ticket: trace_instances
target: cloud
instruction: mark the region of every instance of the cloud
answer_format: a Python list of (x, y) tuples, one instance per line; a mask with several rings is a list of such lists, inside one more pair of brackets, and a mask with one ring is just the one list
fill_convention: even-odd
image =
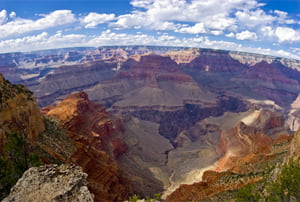
[(263, 26), (265, 27), (261, 27), (260, 30), (261, 34), (265, 37), (270, 38), (274, 38), (275, 36), (275, 32), (271, 26)]
[(151, 24), (152, 23), (147, 20), (145, 20), (147, 16), (143, 16), (145, 15), (142, 13), (137, 13), (133, 14), (128, 14), (119, 16), (117, 21), (109, 24), (109, 26), (116, 29), (126, 29), (137, 28), (141, 28), (142, 26), (146, 26)]
[(236, 39), (241, 40), (257, 40), (257, 36), (256, 33), (248, 31), (247, 29), (246, 31), (242, 31), (242, 32), (236, 34)]
[(279, 24), (284, 24), (288, 25), (298, 23), (293, 19), (289, 18), (288, 13), (278, 10), (267, 12), (262, 9), (265, 4), (260, 3), (256, 0), (229, 0), (231, 1), (215, 0), (206, 1), (202, 0), (133, 0), (129, 3), (135, 8), (131, 13), (118, 16), (116, 22), (110, 23), (110, 27), (118, 30), (125, 29), (144, 29), (162, 31), (174, 31), (179, 33), (198, 34), (203, 34), (222, 35), (225, 33), (232, 33), (231, 38), (235, 37), (240, 40), (276, 40), (281, 43), (288, 40), (283, 40), (283, 37), (279, 37), (280, 33), (280, 28), (278, 34), (273, 34), (272, 37), (260, 31), (265, 27), (270, 27), (275, 31)]
[(37, 35), (28, 36), (20, 38), (5, 40), (0, 41), (0, 48), (1, 52), (12, 52), (23, 51), (23, 52), (35, 50), (50, 49), (55, 48), (70, 47), (86, 45), (85, 43), (86, 41), (86, 37), (85, 35), (81, 35), (71, 34), (64, 35), (59, 30), (56, 34), (49, 36), (48, 32), (43, 32)]
[[(136, 9), (129, 14), (122, 15), (118, 16), (118, 20), (110, 25), (113, 28), (122, 29), (139, 28), (143, 28), (155, 30), (176, 30), (182, 33), (195, 33), (193, 34), (208, 32), (206, 33), (218, 34), (222, 31), (228, 29), (232, 30), (236, 29), (236, 19), (232, 17), (232, 13), (238, 9), (253, 9), (262, 5), (253, 0), (237, 0), (231, 1), (215, 0), (205, 1), (167, 0), (132, 0), (131, 3)], [(195, 23), (190, 27), (183, 27), (187, 23)], [(162, 25), (166, 22), (173, 26), (166, 27)]]
[(47, 15), (45, 15), (41, 18), (35, 21), (26, 19), (17, 18), (10, 22), (5, 23), (7, 24), (0, 25), (0, 38), (3, 38), (15, 36), (25, 33), (40, 30), (44, 30), (48, 28), (56, 27), (58, 26), (72, 23), (76, 21), (76, 19), (73, 13), (69, 10), (56, 10)]
[(204, 22), (206, 27), (210, 29), (223, 30), (225, 30), (233, 26), (236, 22), (236, 20), (232, 18), (224, 17), (216, 15), (215, 14), (214, 18), (208, 19)]
[(272, 24), (276, 19), (276, 17), (266, 14), (263, 10), (259, 9), (252, 11), (251, 10), (237, 11), (235, 14), (240, 25), (245, 27), (252, 28), (259, 26), (262, 26)]
[(289, 19), (288, 17), (288, 13), (283, 11), (278, 10), (274, 10), (274, 12), (273, 13), (277, 15), (278, 15), (277, 21), (279, 22), (277, 23), (284, 24), (294, 24), (297, 22), (293, 19)]
[(141, 34), (133, 34), (117, 33), (111, 31), (111, 30), (108, 30), (104, 31), (98, 36), (90, 40), (91, 41), (87, 42), (93, 46), (110, 45), (134, 45), (141, 44), (139, 45), (155, 44), (155, 37), (153, 36), (140, 33)]
[(13, 19), (16, 18), (16, 14), (13, 10), (9, 15), (9, 17)]
[(276, 32), (274, 32), (280, 43), (290, 43), (298, 41), (300, 41), (300, 32), (288, 27), (277, 27), (275, 31)]
[(114, 45), (138, 45), (136, 44), (145, 45), (152, 45), (175, 46), (194, 47), (209, 48), (229, 50), (249, 52), (263, 54), (300, 59), (300, 56), (284, 50), (280, 50), (265, 48), (258, 48), (243, 46), (242, 44), (220, 40), (211, 40), (207, 37), (199, 36), (201, 37), (190, 37), (180, 38), (170, 35), (166, 33), (162, 35), (157, 37), (150, 35), (140, 33), (138, 34), (124, 34), (116, 33), (110, 30), (108, 30), (101, 33), (101, 35), (92, 39), (88, 42), (91, 46)]
[(231, 33), (224, 35), (227, 37), (234, 38), (235, 36), (236, 35), (232, 32), (229, 32)]
[(105, 23), (111, 21), (115, 19), (115, 14), (100, 14), (92, 12), (88, 14), (88, 15), (81, 19), (81, 23), (85, 24), (85, 28), (95, 28), (97, 25)]
[[(278, 52), (265, 49), (250, 49), (241, 45), (239, 40), (252, 40), (251, 45), (255, 45), (259, 46), (262, 42), (264, 47), (268, 46), (276, 49), (288, 46), (292, 48), (291, 44), (299, 45), (300, 37), (300, 29), (297, 27), (300, 23), (297, 17), (293, 18), (286, 12), (278, 10), (273, 10), (269, 11), (257, 0), (164, 0), (131, 0), (130, 3), (133, 7), (132, 11), (119, 15), (112, 13), (100, 13), (92, 12), (75, 16), (70, 10), (57, 10), (45, 15), (38, 15), (36, 20), (30, 18), (26, 19), (18, 17), (15, 12), (9, 12), (5, 10), (0, 11), (0, 47), (0, 51), (9, 50), (2, 44), (6, 44), (10, 51), (16, 50), (37, 49), (73, 46), (76, 44), (80, 46), (109, 45), (140, 45), (151, 45), (190, 46), (225, 49), (255, 52), (262, 50), (267, 54), (288, 55), (290, 52), (296, 55), (300, 52), (293, 52), (292, 49), (282, 50)], [(97, 36), (87, 35), (90, 33), (97, 33), (89, 29), (94, 28), (98, 28), (101, 23), (101, 34)], [(165, 33), (157, 35), (142, 33), (158, 33), (156, 32)], [(75, 31), (82, 34), (66, 34)], [(222, 40), (211, 40), (216, 38), (220, 35)], [(103, 27), (110, 30), (102, 32)]]
[(2, 10), (1, 12), (0, 10), (0, 25), (4, 24), (7, 20), (7, 11), (6, 10)]
[(292, 28), (286, 27), (280, 27), (282, 26), (276, 27), (274, 28), (270, 26), (265, 26), (267, 27), (262, 27), (260, 31), (261, 31), (262, 35), (264, 35), (264, 37), (268, 38), (271, 40), (275, 40), (279, 42), (280, 43), (292, 43), (300, 41), (300, 31)]
[(156, 36), (140, 33), (131, 34), (121, 33), (117, 33), (110, 30), (102, 31), (99, 36), (92, 36), (77, 34), (65, 34), (61, 31), (59, 31), (53, 35), (49, 35), (47, 32), (43, 32), (37, 35), (28, 36), (15, 39), (5, 40), (0, 41), (0, 52), (10, 52), (47, 49), (56, 48), (86, 46), (93, 46), (95, 47), (105, 45), (152, 45), (175, 46), (197, 47), (206, 48), (223, 49), (228, 50), (241, 51), (265, 54), (300, 59), (300, 57), (296, 49), (290, 52), (285, 50), (276, 50), (250, 47), (244, 46), (238, 43), (219, 40), (211, 40), (207, 37), (200, 36), (198, 37), (190, 37), (180, 38), (166, 33)]
[(177, 32), (184, 33), (196, 34), (203, 33), (207, 33), (207, 31), (205, 27), (204, 23), (198, 23), (193, 26), (189, 27), (183, 27), (178, 30), (177, 31)]

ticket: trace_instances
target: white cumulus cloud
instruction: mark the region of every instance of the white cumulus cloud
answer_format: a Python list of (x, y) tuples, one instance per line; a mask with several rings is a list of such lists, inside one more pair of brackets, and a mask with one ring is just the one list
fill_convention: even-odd
[(16, 14), (13, 10), (11, 13), (10, 11), (9, 17), (11, 18), (15, 18), (16, 16)]
[(283, 24), (294, 24), (297, 22), (293, 19), (288, 18), (288, 13), (283, 11), (278, 10), (274, 10), (273, 14), (274, 12), (277, 16), (278, 14), (278, 20), (277, 18), (278, 23)]
[(256, 33), (248, 31), (247, 29), (246, 31), (242, 31), (242, 32), (236, 34), (236, 39), (241, 40), (257, 40), (257, 36)]
[(288, 27), (277, 27), (274, 33), (278, 39), (280, 43), (290, 43), (298, 41), (300, 41), (300, 32)]
[(76, 21), (76, 19), (73, 13), (69, 10), (56, 10), (47, 15), (43, 15), (40, 19), (36, 20), (32, 20), (17, 18), (14, 20), (10, 22), (8, 22), (2, 25), (0, 25), (0, 38), (4, 38), (8, 37), (15, 36), (25, 33), (39, 30), (43, 30), (49, 28), (58, 26), (72, 23)]
[(96, 46), (94, 47), (105, 45), (154, 45), (179, 46), (209, 48), (220, 49), (249, 52), (293, 58), (300, 59), (300, 56), (294, 52), (298, 50), (291, 50), (291, 52), (284, 50), (276, 50), (260, 48), (256, 48), (244, 46), (238, 43), (219, 40), (211, 40), (207, 37), (202, 36), (181, 38), (165, 33), (161, 35), (157, 36), (150, 35), (141, 33), (141, 32), (133, 34), (120, 33), (116, 33), (110, 30), (107, 30), (102, 32), (99, 36), (90, 36), (78, 34), (64, 34), (61, 30), (51, 36), (48, 32), (43, 32), (37, 35), (28, 36), (19, 38), (0, 41), (0, 52), (28, 51), (46, 49), (67, 47), (86, 46)]
[(267, 25), (272, 23), (272, 22), (276, 20), (276, 17), (266, 14), (263, 10), (259, 9), (253, 11), (251, 10), (237, 11), (236, 14), (235, 14), (240, 24), (240, 26), (244, 26), (249, 28), (253, 28), (259, 26)]
[(184, 33), (196, 34), (203, 33), (207, 33), (207, 31), (205, 27), (204, 23), (198, 23), (193, 26), (188, 27), (184, 27), (180, 28), (177, 32)]
[[(205, 32), (214, 34), (218, 34), (227, 29), (236, 30), (236, 19), (232, 15), (234, 11), (241, 9), (254, 9), (262, 5), (253, 0), (233, 0), (231, 1), (215, 0), (206, 1), (202, 0), (193, 1), (181, 0), (132, 0), (131, 3), (137, 9), (129, 14), (118, 16), (118, 20), (110, 25), (111, 27), (121, 29), (138, 28), (142, 28), (160, 30), (176, 30), (183, 33), (201, 33)], [(174, 23), (166, 29), (164, 26), (160, 26), (165, 22)], [(194, 23), (194, 25), (188, 28), (181, 26), (187, 23)]]
[(105, 23), (111, 21), (115, 19), (115, 14), (100, 14), (93, 12), (92, 12), (88, 14), (88, 15), (81, 19), (81, 21), (84, 25), (85, 23), (85, 28), (95, 28), (97, 25)]
[(35, 50), (50, 49), (55, 48), (70, 47), (86, 45), (86, 36), (84, 35), (70, 34), (63, 34), (62, 32), (58, 31), (57, 33), (53, 35), (49, 35), (47, 32), (43, 32), (39, 34), (14, 39), (4, 40), (0, 41), (0, 48), (1, 52), (12, 52), (21, 51), (25, 52)]
[(0, 25), (4, 24), (7, 20), (7, 11), (6, 10), (2, 10), (1, 12), (0, 10)]

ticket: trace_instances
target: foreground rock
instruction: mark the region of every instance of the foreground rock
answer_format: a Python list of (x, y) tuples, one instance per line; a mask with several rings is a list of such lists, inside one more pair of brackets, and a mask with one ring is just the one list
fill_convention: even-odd
[(10, 195), (3, 200), (3, 202), (16, 201), (30, 202), (33, 201), (76, 201), (89, 202), (94, 201), (93, 196), (88, 189), (86, 180), (87, 174), (82, 172), (81, 168), (74, 165), (64, 164), (60, 165), (52, 164), (39, 167), (33, 167), (26, 171), (16, 184), (11, 190)]

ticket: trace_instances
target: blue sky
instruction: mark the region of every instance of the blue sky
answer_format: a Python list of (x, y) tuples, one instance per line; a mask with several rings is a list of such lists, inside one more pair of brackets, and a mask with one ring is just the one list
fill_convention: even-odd
[(83, 46), (121, 45), (151, 45), (184, 46), (233, 50), (259, 53), (300, 59), (300, 0), (165, 0), (0, 0), (0, 53), (35, 50), (66, 47)]

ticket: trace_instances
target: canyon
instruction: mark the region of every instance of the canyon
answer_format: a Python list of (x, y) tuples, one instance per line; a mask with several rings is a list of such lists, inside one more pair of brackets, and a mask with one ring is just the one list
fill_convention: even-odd
[[(23, 135), (31, 145), (32, 150), (38, 153), (44, 163), (73, 163), (82, 167), (87, 176), (87, 186), (95, 196), (95, 200), (124, 200), (134, 194), (144, 197), (160, 193), (166, 201), (187, 200), (202, 200), (260, 181), (266, 162), (280, 162), (289, 153), (291, 139), (300, 126), (300, 61), (256, 54), (219, 50), (177, 47), (133, 46), (109, 46), (96, 48), (74, 48), (38, 51), (27, 53), (14, 53), (0, 54), (0, 72), (5, 76), (0, 78), (0, 124), (0, 147), (5, 144), (6, 138), (11, 132), (17, 132)], [(255, 173), (250, 178), (248, 173)]]

